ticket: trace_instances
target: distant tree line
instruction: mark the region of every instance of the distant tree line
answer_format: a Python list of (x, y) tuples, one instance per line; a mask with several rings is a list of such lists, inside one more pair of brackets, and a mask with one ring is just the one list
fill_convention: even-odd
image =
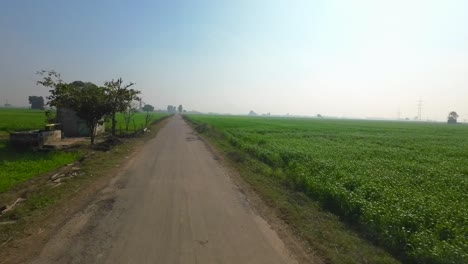
[(176, 113), (177, 112), (176, 107), (177, 106), (168, 105), (167, 108), (167, 112), (172, 113)]
[(183, 111), (183, 107), (184, 106), (180, 105), (177, 107), (172, 105), (168, 105), (167, 108), (167, 112), (172, 113), (178, 113), (176, 112), (182, 113)]

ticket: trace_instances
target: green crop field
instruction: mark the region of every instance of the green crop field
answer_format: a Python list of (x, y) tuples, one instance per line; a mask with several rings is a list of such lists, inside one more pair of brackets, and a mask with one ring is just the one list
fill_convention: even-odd
[(417, 263), (468, 263), (468, 126), (430, 123), (309, 119), (189, 115), (189, 119), (195, 123), (213, 129), (233, 146), (271, 167), (270, 177), (279, 177), (322, 203), (324, 207), (357, 224), (364, 229), (365, 234), (395, 252), (404, 252), (408, 259)]
[(9, 132), (29, 130), (43, 129), (45, 124), (46, 118), (44, 111), (39, 110), (21, 109), (5, 109), (0, 109), (0, 192), (6, 191), (16, 185), (29, 179), (36, 175), (47, 172), (64, 165), (72, 162), (79, 158), (80, 153), (62, 152), (52, 152), (46, 153), (26, 151), (16, 151), (9, 146), (7, 141)]
[[(0, 193), (8, 190), (16, 185), (26, 181), (37, 175), (51, 171), (64, 165), (75, 161), (80, 158), (81, 153), (77, 152), (73, 152), (55, 151), (46, 153), (29, 151), (18, 151), (8, 145), (8, 133), (13, 131), (32, 130), (44, 128), (46, 118), (43, 111), (24, 109), (0, 109)], [(137, 113), (134, 117), (136, 126), (139, 130), (145, 123), (145, 114), (141, 113)], [(161, 118), (167, 115), (162, 113), (152, 113), (152, 122)], [(123, 116), (119, 114), (117, 120), (123, 122)], [(129, 130), (133, 133), (133, 121)]]
[[(43, 129), (46, 121), (46, 117), (44, 111), (40, 110), (35, 110), (16, 108), (0, 108), (0, 138), (7, 136), (9, 132), (30, 130)], [(129, 133), (135, 132), (135, 126), (139, 131), (145, 124), (146, 113), (139, 112), (132, 116), (129, 127)], [(116, 119), (117, 119), (117, 129), (118, 131), (121, 127), (122, 133), (126, 133), (124, 115), (118, 112)], [(167, 113), (151, 113), (151, 123), (168, 115)], [(106, 120), (106, 129), (109, 130), (111, 126), (110, 124), (110, 120)]]
[(43, 111), (39, 110), (35, 110), (15, 108), (12, 109), (8, 108), (0, 108), (0, 137), (3, 136), (8, 135), (9, 132), (29, 130), (43, 129), (46, 121), (46, 117)]

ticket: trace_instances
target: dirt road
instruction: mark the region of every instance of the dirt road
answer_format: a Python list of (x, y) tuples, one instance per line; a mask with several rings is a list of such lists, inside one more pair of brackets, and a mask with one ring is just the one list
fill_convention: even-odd
[(155, 139), (151, 140), (129, 164), (98, 196), (97, 200), (81, 212), (70, 219), (50, 240), (37, 258), (30, 263), (193, 263), (297, 263), (290, 255), (277, 235), (264, 220), (253, 212), (248, 202), (213, 155), (179, 116), (174, 116), (160, 132)]

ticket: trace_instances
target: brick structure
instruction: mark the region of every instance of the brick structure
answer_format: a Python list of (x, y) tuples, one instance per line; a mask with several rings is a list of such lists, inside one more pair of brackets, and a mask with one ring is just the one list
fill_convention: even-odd
[[(85, 137), (90, 136), (90, 131), (85, 121), (81, 119), (77, 116), (75, 111), (67, 108), (57, 108), (57, 120), (61, 125), (64, 138), (65, 137)], [(98, 125), (96, 129), (96, 134), (98, 135), (105, 132), (105, 127), (104, 122), (102, 125)]]

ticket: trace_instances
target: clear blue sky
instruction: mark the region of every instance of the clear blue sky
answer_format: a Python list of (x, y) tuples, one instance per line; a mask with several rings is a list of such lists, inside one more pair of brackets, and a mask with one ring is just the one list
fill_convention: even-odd
[(468, 119), (468, 1), (460, 0), (431, 1), (407, 0), (380, 1), (366, 0), (281, 1), (275, 0), (253, 1), (63, 1), (7, 0), (2, 2), (0, 13), (0, 104), (6, 99), (16, 105), (27, 105), (27, 95), (47, 95), (47, 89), (35, 85), (36, 77), (33, 73), (40, 69), (54, 69), (60, 72), (66, 81), (82, 80), (102, 84), (107, 80), (120, 77), (137, 83), (136, 88), (143, 91), (144, 101), (163, 109), (169, 104), (183, 104), (187, 109), (218, 112), (247, 113), (250, 109), (260, 113), (313, 115), (317, 114), (356, 117), (396, 117), (399, 109), (402, 117), (414, 117), (417, 112), (417, 100), (421, 97), (423, 101), (423, 118), (443, 120), (451, 109), (458, 111), (462, 119)]

